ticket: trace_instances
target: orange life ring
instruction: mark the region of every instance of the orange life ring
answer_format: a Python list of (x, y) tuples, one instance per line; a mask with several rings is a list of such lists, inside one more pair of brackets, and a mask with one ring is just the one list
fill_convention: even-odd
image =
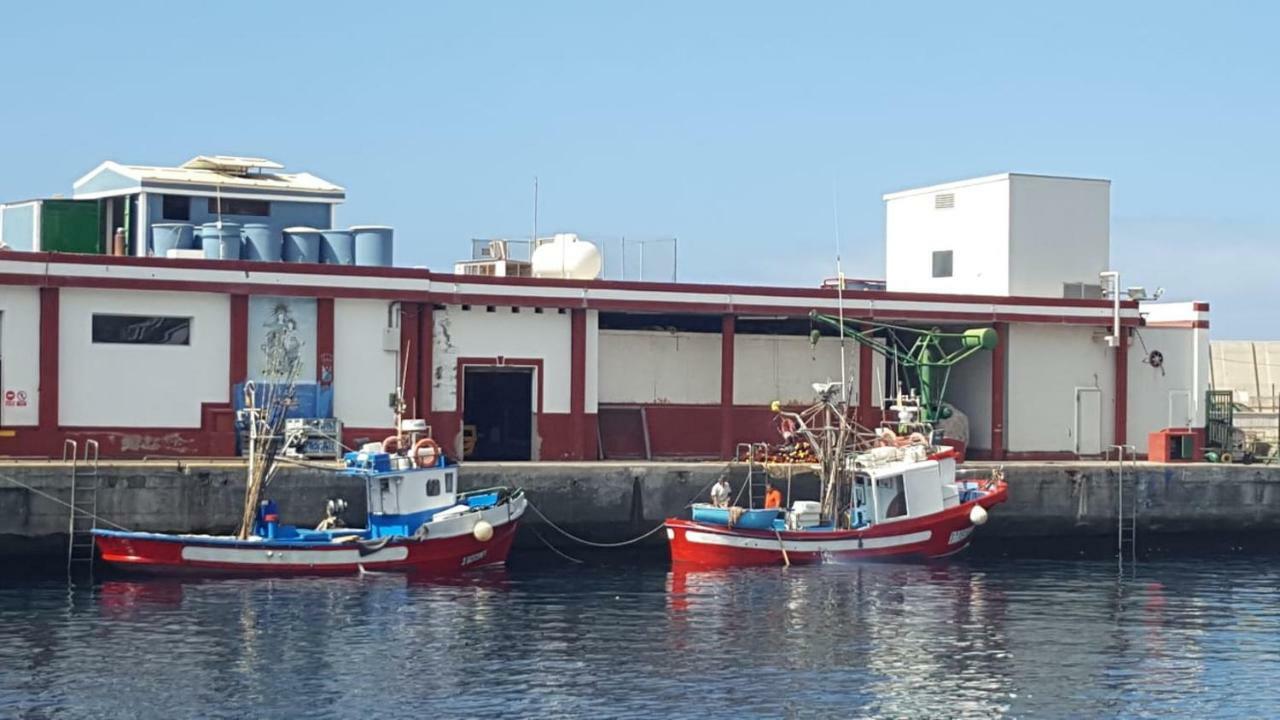
[(394, 453), (400, 449), (400, 440), (399, 436), (392, 435), (382, 441), (383, 452)]
[[(433, 467), (441, 455), (440, 446), (432, 438), (424, 438), (417, 441), (414, 445), (411, 452), (411, 456), (419, 467)], [(430, 451), (429, 455), (423, 456), (419, 451), (424, 448), (428, 448)]]

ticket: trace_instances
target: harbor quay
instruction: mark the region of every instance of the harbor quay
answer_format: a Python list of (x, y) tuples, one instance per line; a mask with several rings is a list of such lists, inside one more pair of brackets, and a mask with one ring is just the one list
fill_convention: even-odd
[[(1108, 547), (1116, 542), (1120, 503), (1136, 520), (1139, 549), (1192, 538), (1199, 542), (1280, 531), (1280, 466), (1260, 465), (1126, 463), (1122, 475), (1113, 461), (1011, 462), (1000, 465), (1009, 486), (1008, 501), (999, 508), (999, 519), (974, 533), (977, 552), (1018, 552), (1027, 548)], [(534, 551), (549, 542), (564, 550), (587, 547), (564, 533), (595, 543), (622, 543), (649, 533), (666, 518), (683, 514), (691, 502), (705, 500), (710, 486), (724, 475), (736, 494), (745, 490), (748, 468), (745, 463), (695, 462), (539, 463), (470, 463), (459, 477), (460, 492), (501, 485), (523, 488), (536, 511), (527, 513), (515, 547)], [(232, 531), (238, 523), (246, 476), (243, 462), (151, 460), (102, 462), (94, 479), (80, 470), (79, 483), (96, 482), (98, 526), (144, 531), (212, 534)], [(65, 556), (70, 518), (71, 465), (58, 462), (24, 462), (0, 466), (0, 558), (55, 565)], [(360, 479), (341, 476), (334, 466), (282, 467), (264, 493), (290, 512), (285, 521), (311, 527), (323, 520), (328, 499), (343, 498), (348, 504), (346, 516), (357, 523), (366, 513), (365, 489)], [(816, 495), (819, 479), (809, 466), (772, 466), (770, 475), (777, 486), (802, 498)], [(639, 548), (661, 548), (667, 540), (661, 533), (651, 533), (634, 544)], [(995, 467), (986, 463), (968, 463), (965, 467)]]

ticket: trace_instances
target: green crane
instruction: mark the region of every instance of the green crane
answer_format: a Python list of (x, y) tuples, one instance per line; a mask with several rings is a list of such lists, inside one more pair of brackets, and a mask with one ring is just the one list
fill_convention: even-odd
[[(933, 422), (943, 417), (942, 399), (951, 368), (980, 351), (995, 349), (999, 338), (992, 328), (969, 329), (958, 333), (944, 332), (937, 328), (927, 329), (913, 328), (863, 320), (851, 321), (819, 313), (815, 310), (810, 313), (811, 322), (832, 328), (842, 335), (870, 348), (896, 364), (910, 376), (914, 375), (915, 383), (919, 398), (923, 422)], [(816, 327), (811, 333), (811, 342), (816, 344), (821, 333)], [(856, 329), (849, 325), (853, 322), (865, 329)]]

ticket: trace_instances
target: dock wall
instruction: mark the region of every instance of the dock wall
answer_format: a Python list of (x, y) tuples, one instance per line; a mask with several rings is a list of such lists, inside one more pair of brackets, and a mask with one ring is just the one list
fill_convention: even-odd
[[(622, 541), (650, 530), (665, 517), (681, 514), (692, 500), (705, 498), (708, 487), (726, 471), (736, 491), (743, 484), (745, 468), (717, 463), (475, 463), (465, 466), (459, 487), (464, 490), (503, 484), (523, 487), (533, 503), (562, 528), (595, 541)], [(1160, 465), (1141, 463), (1126, 484), (1126, 492), (1137, 490), (1139, 535), (1144, 539), (1187, 534), (1207, 536), (1280, 532), (1280, 467), (1229, 465)], [(235, 463), (135, 462), (102, 465), (99, 472), (98, 514), (105, 519), (134, 530), (211, 533), (231, 531), (238, 521), (244, 486), (244, 467)], [(1116, 533), (1117, 479), (1114, 465), (1087, 463), (1017, 463), (1004, 466), (1010, 489), (1009, 502), (996, 508), (977, 537), (981, 546), (1013, 546), (1030, 540), (1104, 541)], [(0, 557), (28, 556), (64, 550), (69, 510), (51, 498), (66, 500), (71, 492), (69, 467), (57, 463), (0, 465)], [(326, 499), (341, 496), (350, 504), (346, 518), (356, 523), (366, 514), (362, 482), (327, 470), (295, 467), (282, 469), (266, 494), (280, 503), (284, 521), (309, 526), (321, 520)], [(815, 496), (818, 479), (810, 473), (793, 476), (793, 492), (800, 498)], [(569, 548), (574, 545), (544, 526), (542, 535)], [(520, 545), (540, 545), (533, 533), (522, 533)], [(531, 511), (525, 522), (536, 529), (544, 523)], [(645, 542), (656, 547), (666, 541), (659, 532)]]

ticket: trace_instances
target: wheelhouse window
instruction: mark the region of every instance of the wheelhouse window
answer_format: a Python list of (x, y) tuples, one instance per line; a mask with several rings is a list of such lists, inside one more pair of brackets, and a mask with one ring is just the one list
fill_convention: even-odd
[(189, 346), (192, 317), (180, 317), (94, 314), (92, 318), (92, 343), (108, 344), (168, 345)]
[(878, 478), (876, 482), (881, 505), (884, 509), (883, 515), (884, 519), (903, 517), (908, 514), (904, 481), (902, 474), (885, 478)]
[(164, 220), (181, 221), (190, 221), (191, 198), (186, 196), (174, 195), (162, 195), (162, 216)]
[(270, 215), (270, 205), (269, 201), (232, 198), (215, 198), (208, 198), (208, 213), (216, 217), (219, 213), (223, 215), (255, 216), (266, 217)]
[(445, 492), (450, 493), (454, 492), (454, 473), (449, 472), (445, 474)]
[(945, 251), (934, 251), (932, 254), (932, 277), (937, 278), (948, 278), (953, 276), (953, 251), (947, 250)]
[(426, 487), (426, 491), (427, 495), (432, 497), (440, 495), (441, 491), (441, 484), (439, 478), (432, 478), (427, 480)]

